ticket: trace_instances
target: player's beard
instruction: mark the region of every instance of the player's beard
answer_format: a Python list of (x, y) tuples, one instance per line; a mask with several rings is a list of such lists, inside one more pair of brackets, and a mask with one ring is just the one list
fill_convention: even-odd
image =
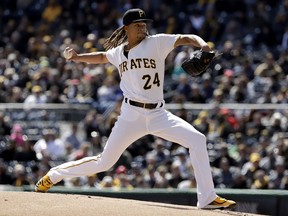
[(140, 41), (144, 40), (149, 34), (148, 35), (148, 31), (144, 32), (142, 34), (142, 32), (137, 35), (137, 39)]

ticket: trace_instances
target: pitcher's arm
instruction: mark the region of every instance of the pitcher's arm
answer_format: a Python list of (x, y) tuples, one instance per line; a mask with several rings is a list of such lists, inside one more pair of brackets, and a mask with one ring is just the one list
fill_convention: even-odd
[(86, 53), (78, 54), (73, 48), (67, 47), (64, 52), (67, 52), (69, 57), (70, 54), (72, 56), (67, 60), (71, 60), (77, 62), (83, 62), (93, 64), (102, 64), (107, 63), (109, 62), (106, 56), (106, 52), (96, 52)]

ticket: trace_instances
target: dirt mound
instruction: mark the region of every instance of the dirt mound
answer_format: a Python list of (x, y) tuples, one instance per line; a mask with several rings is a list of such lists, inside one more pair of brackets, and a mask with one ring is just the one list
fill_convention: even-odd
[(58, 215), (65, 216), (88, 216), (92, 215), (103, 216), (176, 216), (211, 216), (221, 216), (225, 215), (250, 216), (254, 214), (229, 211), (213, 210), (200, 210), (195, 207), (189, 206), (167, 204), (152, 202), (131, 200), (125, 199), (109, 198), (96, 196), (61, 194), (50, 193), (20, 192), (10, 192), (0, 192), (0, 216), (7, 216), (52, 216)]

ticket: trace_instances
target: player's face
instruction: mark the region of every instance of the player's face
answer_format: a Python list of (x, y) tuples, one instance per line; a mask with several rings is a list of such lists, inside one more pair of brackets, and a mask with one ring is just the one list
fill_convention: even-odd
[(135, 22), (137, 23), (132, 23), (128, 26), (127, 27), (127, 33), (129, 38), (132, 38), (136, 40), (143, 40), (148, 34), (147, 30), (146, 23), (142, 22)]

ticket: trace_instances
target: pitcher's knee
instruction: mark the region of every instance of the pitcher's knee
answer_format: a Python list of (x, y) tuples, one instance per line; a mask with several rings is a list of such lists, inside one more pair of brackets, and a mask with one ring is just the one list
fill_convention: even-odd
[(199, 132), (197, 133), (193, 133), (195, 134), (190, 135), (189, 141), (194, 143), (201, 144), (201, 143), (206, 144), (206, 136), (203, 134)]
[(114, 166), (114, 165), (117, 161), (116, 159), (116, 161), (103, 158), (100, 158), (102, 159), (98, 162), (100, 163), (98, 164), (101, 170), (101, 172), (107, 171), (108, 170)]
[(193, 149), (206, 148), (207, 144), (206, 146), (206, 136), (203, 134), (199, 132), (200, 133), (193, 134), (193, 137), (190, 137), (189, 141), (187, 142), (188, 146), (188, 147), (190, 150)]
[(201, 133), (197, 134), (197, 139), (199, 143), (204, 143), (206, 146), (206, 142), (207, 140), (205, 135)]

